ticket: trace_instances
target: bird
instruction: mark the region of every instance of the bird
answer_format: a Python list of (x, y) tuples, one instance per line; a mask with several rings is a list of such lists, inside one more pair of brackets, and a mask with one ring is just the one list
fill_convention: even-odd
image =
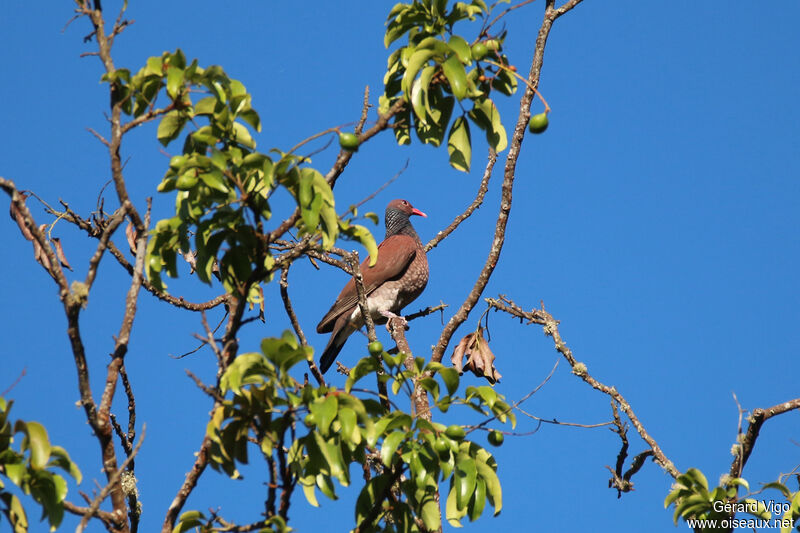
[[(425, 251), (421, 241), (410, 221), (412, 215), (427, 217), (425, 213), (415, 208), (407, 200), (397, 199), (388, 203), (385, 214), (385, 237), (378, 247), (377, 262), (370, 267), (366, 259), (360, 264), (367, 307), (375, 323), (382, 324), (392, 318), (422, 293), (428, 283), (429, 269)], [(365, 322), (359, 307), (355, 281), (351, 278), (342, 290), (334, 303), (316, 327), (318, 333), (332, 333), (320, 359), (320, 371), (325, 373), (341, 351), (348, 337), (363, 326)]]

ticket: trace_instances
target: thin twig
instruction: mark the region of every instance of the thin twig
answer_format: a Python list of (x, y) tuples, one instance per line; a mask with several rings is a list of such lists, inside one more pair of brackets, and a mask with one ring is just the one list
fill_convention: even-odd
[[(282, 267), (282, 269), (279, 286), (284, 308), (295, 332), (300, 340), (302, 346), (308, 346), (308, 343), (292, 305), (288, 292), (288, 277), (289, 265), (287, 264)], [(325, 386), (325, 381), (323, 375), (319, 370), (313, 359), (309, 359), (308, 364), (309, 368), (320, 386)]]
[(570, 365), (573, 373), (595, 389), (611, 397), (619, 406), (629, 419), (643, 440), (649, 445), (653, 452), (655, 460), (674, 478), (681, 474), (663, 452), (656, 441), (646, 430), (625, 398), (615, 387), (610, 387), (598, 381), (589, 374), (585, 364), (576, 360), (572, 352), (564, 342), (559, 332), (559, 322), (543, 308), (525, 311), (509, 299), (501, 295), (500, 299), (486, 298), (486, 302), (492, 307), (516, 317), (528, 320), (528, 324), (535, 324), (542, 325), (546, 335), (553, 337), (556, 350), (563, 355)]
[(482, 205), (485, 195), (488, 190), (488, 186), (497, 157), (496, 153), (490, 147), (488, 157), (488, 161), (476, 196), (472, 203), (443, 230), (439, 231), (436, 236), (427, 243), (424, 248), (426, 253), (437, 246), (440, 242), (452, 233), (461, 223), (472, 215), (472, 213)]
[(531, 103), (534, 95), (532, 88), (538, 87), (547, 39), (554, 21), (560, 16), (579, 4), (581, 0), (571, 0), (556, 10), (554, 0), (547, 0), (544, 18), (538, 33), (533, 58), (528, 77), (529, 84), (520, 101), (518, 119), (511, 138), (505, 164), (499, 212), (497, 216), (493, 241), (483, 267), (472, 289), (461, 306), (444, 327), (432, 353), (432, 361), (440, 362), (454, 333), (467, 318), (482, 294), (499, 260), (505, 239), (506, 228), (511, 209), (513, 188), (516, 166), (530, 114)]
[(107, 484), (94, 499), (89, 507), (84, 514), (76, 530), (76, 533), (82, 533), (87, 525), (89, 520), (98, 510), (100, 505), (117, 484), (121, 474), (138, 453), (144, 440), (146, 433), (146, 424), (143, 424), (141, 434), (139, 440), (131, 453), (123, 462), (117, 470), (112, 474), (111, 478)]
[(765, 409), (761, 408), (754, 409), (748, 418), (748, 426), (744, 438), (741, 443), (741, 451), (734, 458), (729, 473), (731, 477), (741, 477), (744, 468), (752, 452), (762, 426), (766, 421), (773, 417), (793, 410), (800, 409), (800, 398), (796, 398), (773, 406)]
[(489, 23), (481, 29), (480, 35), (488, 35), (488, 30), (503, 17), (513, 10), (520, 8), (536, 0), (525, 0), (517, 4), (506, 9), (497, 16)]
[(367, 202), (373, 199), (382, 191), (400, 177), (405, 170), (407, 170), (410, 161), (411, 160), (407, 158), (404, 165), (394, 176), (384, 183), (376, 190), (374, 192), (351, 207), (350, 209), (354, 210)]

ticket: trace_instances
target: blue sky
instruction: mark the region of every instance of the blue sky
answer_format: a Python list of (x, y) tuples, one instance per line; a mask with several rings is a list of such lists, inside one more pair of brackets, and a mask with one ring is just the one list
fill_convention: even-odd
[[(597, 380), (617, 387), (678, 469), (701, 468), (712, 483), (729, 468), (737, 421), (734, 392), (744, 408), (767, 407), (798, 396), (793, 363), (800, 348), (798, 264), (800, 260), (800, 111), (795, 98), (800, 80), (798, 3), (780, 2), (756, 9), (748, 2), (704, 3), (587, 0), (555, 24), (548, 43), (540, 88), (553, 109), (547, 134), (526, 137), (519, 162), (507, 245), (485, 295), (507, 294), (526, 309), (541, 302), (560, 321), (562, 337)], [(137, 21), (116, 40), (115, 64), (137, 70), (149, 56), (180, 47), (203, 65), (220, 64), (249, 88), (264, 125), (258, 148), (288, 147), (318, 131), (357, 120), (365, 84), (377, 104), (387, 53), (381, 42), (389, 2), (311, 2), (300, 8), (290, 2), (160, 2), (132, 0), (127, 15)], [(54, 203), (63, 198), (79, 213), (89, 214), (109, 173), (105, 150), (85, 129), (106, 130), (107, 97), (98, 59), (78, 56), (94, 48), (81, 40), (91, 30), (83, 19), (62, 30), (72, 13), (69, 1), (40, 11), (18, 1), (5, 8), (0, 27), (2, 176)], [(634, 479), (636, 490), (620, 499), (605, 486), (619, 449), (619, 439), (608, 430), (544, 426), (533, 436), (511, 438), (496, 452), (505, 499), (503, 513), (468, 525), (471, 531), (673, 530), (672, 513), (662, 507), (672, 479), (650, 462)], [(2, 224), (0, 391), (9, 386), (24, 368), (26, 375), (13, 390), (14, 418), (41, 420), (84, 470), (84, 492), (101, 479), (97, 446), (77, 406), (77, 382), (54, 284), (32, 260), (31, 248), (7, 217)], [(191, 334), (202, 329), (197, 316), (177, 312), (143, 292), (127, 362), (137, 399), (138, 420), (147, 424), (147, 437), (136, 463), (144, 512), (141, 531), (156, 531), (200, 444), (211, 403), (184, 374), (186, 368), (211, 381), (214, 355), (204, 351), (180, 360), (169, 358), (197, 346)], [(402, 196), (430, 216), (413, 222), (425, 241), (467, 206), (477, 189), (487, 148), (480, 138), (473, 147), (473, 171), (468, 175), (449, 168), (446, 152), (415, 143), (400, 149), (387, 132), (362, 147), (335, 188), (340, 207), (362, 200), (409, 162), (408, 170), (366, 207), (381, 214), (388, 200)], [(407, 311), (444, 302), (454, 311), (467, 294), (488, 253), (499, 202), (500, 173), (497, 169), (484, 205), (461, 229), (429, 254), (432, 275), (426, 291)], [(496, 388), (510, 400), (521, 398), (545, 377), (558, 357), (542, 330), (494, 313), (490, 320), (492, 348), (504, 379)], [(99, 390), (122, 312), (127, 276), (107, 257), (81, 323), (89, 354), (94, 390)], [(574, 377), (563, 360), (551, 381), (524, 405), (537, 416), (587, 424), (610, 420), (609, 400)], [(254, 462), (237, 482), (207, 471), (186, 509), (218, 507), (225, 518), (254, 522), (263, 504), (263, 466)], [(744, 474), (754, 487), (796, 467), (800, 426), (797, 412), (768, 421)], [(308, 333), (346, 281), (343, 273), (302, 264), (291, 271), (290, 292)], [(168, 162), (151, 127), (133, 133), (125, 146), (126, 177), (136, 203), (154, 193)], [(341, 499), (314, 510), (297, 494), (290, 524), (298, 530), (343, 531), (353, 527), (353, 490), (340, 490)], [(509, 58), (526, 73), (544, 4), (540, 0), (507, 17)], [(275, 286), (267, 289), (267, 324), (252, 324), (240, 338), (246, 352), (287, 327)], [(61, 222), (54, 227), (76, 272), (70, 279), (83, 279), (94, 243)], [(408, 337), (416, 354), (424, 356), (439, 334), (438, 317), (413, 322)], [(185, 273), (169, 289), (198, 301), (215, 295), (221, 289), (201, 287)], [(516, 120), (519, 94), (498, 102), (507, 130)], [(314, 157), (316, 168), (327, 169), (335, 156), (332, 148)], [(165, 217), (174, 199), (165, 194), (155, 200), (156, 213)], [(345, 364), (354, 362), (359, 344), (353, 339), (341, 356)], [(469, 332), (485, 307), (480, 305), (456, 336)], [(466, 413), (439, 418), (446, 423), (472, 421)], [(520, 417), (519, 432), (535, 429), (534, 422)], [(643, 443), (631, 432), (632, 453), (644, 450)], [(29, 201), (40, 223), (48, 221), (36, 202)], [(311, 334), (315, 348), (322, 349), (327, 338)], [(80, 500), (72, 484), (69, 499)]]

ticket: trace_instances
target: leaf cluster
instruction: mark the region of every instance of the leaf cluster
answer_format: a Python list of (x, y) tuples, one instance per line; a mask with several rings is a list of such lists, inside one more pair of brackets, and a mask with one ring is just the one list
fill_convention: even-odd
[[(729, 518), (729, 513), (723, 510), (725, 504), (736, 501), (739, 485), (749, 491), (749, 485), (744, 478), (734, 478), (728, 479), (724, 486), (718, 486), (710, 491), (707, 480), (701, 471), (695, 468), (690, 468), (685, 473), (678, 476), (673, 489), (666, 498), (664, 504), (665, 508), (675, 505), (674, 518), (675, 525), (681, 516), (684, 520), (695, 519), (723, 520)], [(772, 516), (762, 501), (757, 501), (750, 498), (746, 498), (740, 501), (746, 505), (746, 513), (762, 519), (769, 520)], [(722, 502), (723, 505), (715, 505), (715, 502)]]
[[(148, 243), (146, 269), (150, 281), (162, 291), (166, 288), (160, 274), (165, 271), (171, 277), (177, 277), (177, 256), (192, 253), (198, 278), (209, 284), (213, 274), (218, 275), (228, 293), (255, 298), (254, 284), (269, 280), (276, 267), (271, 251), (268, 224), (272, 216), (271, 198), (277, 189), (285, 189), (295, 201), (299, 214), (295, 225), (300, 236), (309, 236), (326, 250), (331, 248), (340, 234), (359, 241), (367, 248), (373, 261), (377, 255), (377, 245), (369, 230), (337, 215), (332, 189), (320, 171), (308, 166), (308, 158), (274, 149), (264, 153), (257, 150), (250, 128), (258, 132), (261, 128), (260, 116), (252, 105), (252, 97), (240, 81), (229, 77), (220, 66), (201, 67), (195, 59), (188, 65), (182, 50), (149, 58), (144, 66), (134, 76), (126, 69), (119, 69), (103, 77), (112, 87), (112, 93), (122, 101), (122, 110), (134, 117), (134, 121), (161, 117), (156, 135), (164, 147), (177, 140), (188, 125), (193, 129), (185, 135), (181, 154), (173, 156), (157, 191), (164, 193), (175, 191), (175, 216), (158, 222)], [(165, 100), (167, 104), (157, 109), (157, 102)]]
[[(0, 511), (7, 519), (15, 533), (26, 533), (30, 524), (20, 499), (7, 489), (3, 480), (6, 479), (21, 489), (24, 494), (29, 494), (41, 506), (42, 512), (41, 520), (47, 518), (51, 531), (57, 529), (63, 518), (63, 503), (68, 492), (67, 481), (53, 470), (58, 468), (66, 472), (80, 484), (82, 476), (78, 466), (73, 462), (65, 449), (51, 444), (46, 430), (39, 422), (18, 420), (13, 423), (8, 417), (13, 403), (0, 396)], [(13, 445), (17, 434), (23, 435), (18, 449), (14, 449)]]
[[(378, 353), (362, 358), (352, 370), (344, 389), (297, 383), (288, 373), (294, 365), (312, 356), (311, 348), (301, 346), (291, 332), (285, 332), (281, 338), (265, 338), (259, 352), (243, 354), (236, 358), (221, 377), (220, 388), (225, 397), (212, 415), (206, 432), (211, 441), (211, 466), (235, 478), (240, 476), (236, 465), (249, 462), (249, 451), (254, 445), (266, 461), (287, 465), (280, 475), (283, 488), (299, 485), (310, 504), (319, 506), (318, 493), (336, 500), (336, 484), (347, 487), (352, 484), (350, 466), (356, 464), (370, 474), (357, 499), (355, 521), (361, 531), (419, 531), (420, 520), (429, 531), (441, 526), (436, 496), (440, 483), (449, 483), (446, 520), (456, 526), (464, 516), (474, 521), (483, 513), (487, 500), (497, 514), (502, 509), (502, 492), (493, 455), (476, 443), (466, 439), (462, 426), (447, 427), (398, 408), (389, 409), (354, 386), (362, 379), (371, 375), (389, 384), (394, 396), (405, 390), (410, 395), (416, 384), (428, 392), (439, 410), (447, 411), (452, 404), (468, 405), (484, 415), (493, 414), (501, 421), (514, 420), (507, 402), (489, 386), (467, 388), (465, 397), (458, 396), (459, 378), (456, 370), (417, 358), (411, 368), (402, 367), (405, 354)], [(202, 519), (192, 516), (193, 525)]]
[[(465, 38), (452, 32), (456, 23), (465, 20), (475, 20), (476, 16), (486, 17), (490, 10), (482, 0), (474, 0), (470, 3), (455, 2), (448, 11), (446, 0), (416, 0), (410, 3), (398, 3), (389, 13), (384, 43), (387, 47), (407, 34), (407, 44), (395, 50), (389, 57), (384, 81), (385, 92), (380, 99), (380, 110), (388, 110), (399, 98), (411, 104), (395, 117), (393, 126), (398, 144), (409, 144), (412, 125), (420, 141), (437, 147), (441, 145), (447, 131), (447, 145), (451, 166), (467, 173), (470, 167), (472, 148), (470, 123), (484, 131), (489, 145), (498, 153), (507, 147), (507, 135), (496, 106), (490, 96), (493, 90), (509, 96), (516, 91), (517, 83), (502, 49), (505, 33), (492, 37), (483, 34), (470, 45)], [(450, 124), (456, 102), (461, 110)]]

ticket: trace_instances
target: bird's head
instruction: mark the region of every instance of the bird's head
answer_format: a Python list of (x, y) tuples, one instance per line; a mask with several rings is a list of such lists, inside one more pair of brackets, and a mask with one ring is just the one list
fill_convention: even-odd
[(387, 207), (385, 215), (386, 233), (387, 237), (394, 234), (403, 233), (414, 235), (417, 235), (409, 221), (409, 217), (413, 215), (418, 215), (424, 217), (428, 217), (425, 213), (415, 208), (407, 200), (397, 199), (390, 202)]
[(428, 217), (425, 213), (415, 208), (406, 200), (400, 199), (396, 199), (389, 203), (386, 209), (386, 215), (388, 219), (389, 217), (390, 211), (397, 211), (406, 215), (406, 216), (417, 215), (424, 217)]

